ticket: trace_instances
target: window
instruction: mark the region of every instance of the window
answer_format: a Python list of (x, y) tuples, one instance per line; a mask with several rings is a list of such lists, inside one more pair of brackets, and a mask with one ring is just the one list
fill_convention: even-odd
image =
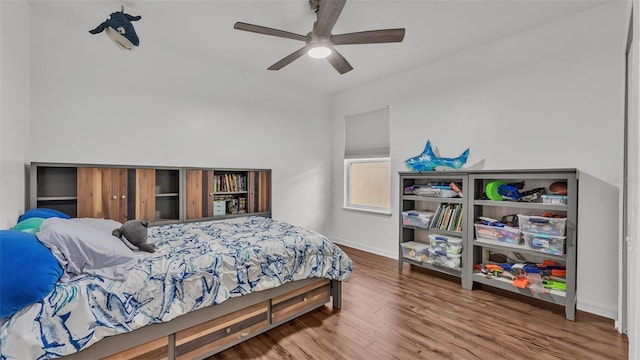
[(346, 171), (349, 177), (347, 183), (349, 187), (348, 191), (349, 197), (346, 206), (350, 208), (356, 208), (366, 210), (388, 212), (390, 207), (390, 163), (389, 158), (380, 158), (376, 159), (350, 159), (345, 161), (347, 167)]
[(386, 214), (390, 214), (390, 169), (389, 146), (389, 107), (362, 114), (345, 117), (345, 189), (344, 208)]

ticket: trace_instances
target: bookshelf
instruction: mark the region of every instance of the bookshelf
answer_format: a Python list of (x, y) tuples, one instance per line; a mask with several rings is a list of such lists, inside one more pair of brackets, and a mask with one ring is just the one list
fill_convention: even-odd
[[(398, 267), (401, 272), (405, 263), (452, 275), (460, 278), (463, 288), (470, 290), (487, 286), (500, 289), (563, 306), (567, 320), (575, 320), (577, 263), (577, 235), (578, 171), (574, 169), (531, 169), (527, 170), (487, 170), (415, 172), (399, 172), (400, 210)], [(522, 183), (522, 194), (538, 189), (550, 190), (554, 184), (566, 184), (565, 203), (545, 202), (542, 196), (524, 201), (517, 201), (511, 198), (490, 199), (487, 193), (491, 183), (497, 182), (515, 186)], [(439, 235), (445, 238), (449, 236), (462, 239), (462, 251), (454, 266), (447, 267), (431, 258), (432, 245)], [(491, 227), (479, 222), (488, 218), (503, 222), (514, 216), (525, 221), (532, 218), (536, 221), (505, 228), (503, 223)], [(450, 193), (438, 194), (436, 189), (452, 182), (457, 185), (462, 191), (454, 196)], [(410, 213), (430, 215), (429, 220), (407, 222), (404, 215)], [(534, 264), (540, 271), (541, 282), (537, 282), (534, 269), (518, 272), (519, 265)], [(491, 265), (506, 266), (502, 275), (514, 275), (507, 279), (486, 269)], [(563, 285), (559, 287), (548, 287), (550, 280)], [(526, 277), (528, 281), (524, 286), (515, 280), (522, 280)], [(505, 269), (516, 263), (515, 271)], [(423, 191), (415, 191), (422, 187), (429, 188)], [(561, 234), (552, 233), (561, 229)], [(554, 269), (559, 270), (554, 276)]]
[[(479, 286), (489, 286), (559, 305), (564, 307), (566, 319), (575, 321), (577, 264), (577, 231), (578, 173), (576, 169), (535, 169), (531, 170), (513, 170), (475, 171), (469, 173), (469, 211), (470, 217), (467, 221), (468, 248), (473, 249), (469, 254), (468, 262), (476, 265), (492, 263), (491, 254), (503, 254), (513, 258), (519, 258), (521, 262), (537, 264), (551, 262), (565, 268), (565, 275), (561, 277), (564, 287), (562, 291), (545, 288), (541, 290), (530, 286), (523, 288), (514, 286), (513, 281), (495, 276), (488, 276), (474, 267), (469, 268), (472, 283)], [(551, 215), (561, 219), (556, 224), (563, 223), (562, 234), (537, 234), (539, 229), (556, 231), (556, 226), (546, 225), (527, 230), (522, 230), (523, 226), (519, 224), (521, 235), (520, 242), (507, 242), (479, 237), (474, 231), (474, 220), (481, 216), (499, 219), (508, 214), (523, 214), (526, 218)], [(488, 183), (499, 181), (507, 183), (523, 183), (525, 189), (541, 188), (548, 189), (555, 183), (566, 183), (566, 203), (560, 204), (548, 203), (538, 200), (533, 202), (495, 201), (486, 199), (486, 190)], [(562, 244), (556, 250), (548, 246), (555, 239), (561, 239)], [(540, 235), (541, 244), (530, 241)], [(540, 217), (539, 221), (545, 222), (548, 218)]]
[(30, 164), (28, 208), (44, 207), (59, 210), (73, 217), (109, 218), (122, 222), (132, 219), (147, 220), (156, 225), (174, 222), (219, 219), (230, 217), (253, 215), (271, 217), (271, 169), (188, 168), (184, 167), (163, 167), (93, 164), (53, 163), (35, 163)]
[(236, 216), (257, 215), (271, 217), (270, 195), (271, 191), (271, 171), (267, 169), (212, 169), (190, 168), (185, 170), (186, 195), (187, 201), (185, 220), (218, 219)]
[[(460, 254), (449, 255), (456, 262), (451, 266), (442, 266), (443, 261), (438, 261), (438, 256), (444, 256), (446, 261), (447, 255), (434, 255), (433, 251), (430, 256), (423, 256), (419, 258), (412, 256), (407, 256), (407, 247), (423, 248), (430, 246), (430, 236), (460, 239), (462, 244), (466, 244), (464, 213), (465, 204), (460, 194), (445, 190), (449, 184), (454, 183), (460, 189), (462, 194), (467, 192), (468, 185), (466, 172), (452, 172), (428, 172), (424, 173), (408, 172), (400, 172), (400, 215), (399, 252), (399, 269), (402, 270), (404, 263), (426, 268), (433, 271), (440, 272), (459, 277), (464, 288), (471, 289), (471, 281), (464, 270), (466, 265), (463, 260), (466, 249), (464, 245)], [(427, 222), (418, 226), (406, 221), (406, 216), (413, 211), (423, 214), (432, 214)], [(443, 187), (442, 191), (438, 191), (439, 187)]]

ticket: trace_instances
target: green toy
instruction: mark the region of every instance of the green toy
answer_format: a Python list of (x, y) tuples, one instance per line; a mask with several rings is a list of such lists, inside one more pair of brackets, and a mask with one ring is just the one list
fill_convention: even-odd
[(566, 283), (544, 279), (543, 280), (543, 286), (548, 289), (553, 289), (563, 291), (567, 292), (566, 291)]

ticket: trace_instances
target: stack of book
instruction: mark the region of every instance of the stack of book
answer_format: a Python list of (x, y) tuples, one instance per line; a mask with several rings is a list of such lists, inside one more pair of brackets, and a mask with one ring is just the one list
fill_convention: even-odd
[(246, 176), (242, 174), (238, 174), (226, 173), (227, 174), (215, 175), (214, 178), (214, 192), (238, 192), (247, 190), (247, 185)]
[(462, 231), (463, 217), (463, 211), (462, 204), (445, 204), (440, 204), (436, 211), (431, 223), (430, 228), (435, 229), (450, 231), (455, 231), (457, 232)]

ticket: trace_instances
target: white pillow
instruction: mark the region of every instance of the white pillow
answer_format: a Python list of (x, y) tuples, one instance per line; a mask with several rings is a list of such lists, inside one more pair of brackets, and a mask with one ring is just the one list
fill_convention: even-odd
[(118, 238), (80, 222), (57, 218), (51, 218), (44, 221), (37, 235), (38, 239), (51, 250), (65, 272), (59, 281), (66, 282), (79, 275), (84, 274), (96, 275), (115, 280), (126, 280), (128, 276), (128, 271), (137, 262), (135, 254)]

